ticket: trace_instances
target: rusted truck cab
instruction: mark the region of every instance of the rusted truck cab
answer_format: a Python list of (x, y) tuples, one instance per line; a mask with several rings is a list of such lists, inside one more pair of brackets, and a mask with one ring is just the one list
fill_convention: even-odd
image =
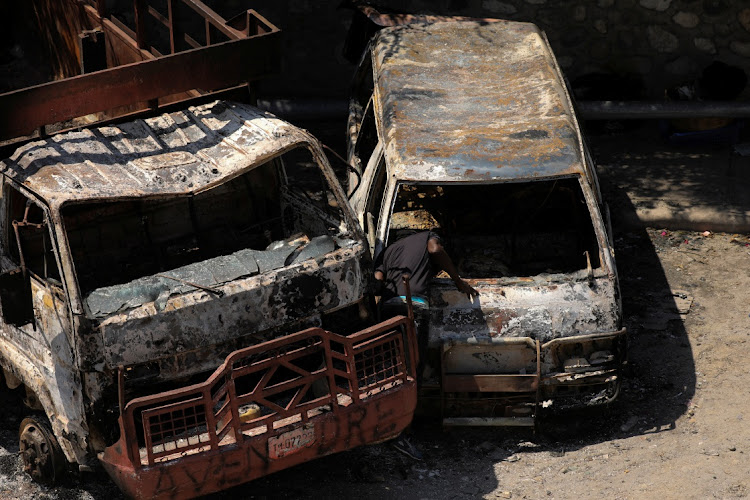
[(219, 101), (150, 118), (62, 134), (26, 144), (2, 164), (0, 306), (0, 359), (5, 380), (11, 388), (25, 387), (28, 406), (40, 413), (23, 420), (20, 441), (25, 466), (35, 479), (53, 483), (70, 463), (86, 469), (100, 462), (129, 496), (186, 498), (219, 490), (321, 455), (394, 437), (409, 423), (416, 403), (411, 322), (402, 317), (373, 327), (365, 292), (370, 258), (356, 220), (318, 142), (304, 131), (247, 105)]
[(375, 256), (406, 231), (429, 230), (437, 232), (462, 277), (480, 293), (473, 300), (458, 292), (447, 275), (437, 275), (429, 290), (428, 353), (419, 400), (442, 414), (445, 425), (533, 425), (541, 410), (608, 403), (617, 396), (626, 352), (618, 281), (606, 206), (601, 197), (594, 165), (588, 154), (566, 85), (544, 33), (532, 24), (495, 20), (456, 20), (399, 25), (399, 18), (376, 17), (385, 26), (373, 36), (354, 77), (348, 128), (348, 158), (352, 171), (346, 190)]

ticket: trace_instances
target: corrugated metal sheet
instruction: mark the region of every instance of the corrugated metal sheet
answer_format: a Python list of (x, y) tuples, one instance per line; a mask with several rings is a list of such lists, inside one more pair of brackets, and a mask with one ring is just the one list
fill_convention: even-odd
[(248, 166), (260, 164), (264, 158), (273, 156), (295, 144), (310, 140), (304, 133), (269, 114), (243, 104), (218, 101), (212, 103), (143, 120), (56, 135), (44, 140), (31, 142), (18, 149), (12, 157), (0, 163), (0, 167), (5, 174), (23, 184), (55, 206), (72, 201), (181, 194), (203, 190), (242, 173)]
[(373, 61), (376, 79), (376, 108), (382, 119), (381, 128), (389, 162), (399, 179), (425, 181), (479, 181), (541, 177), (565, 174), (583, 173), (580, 138), (565, 88), (544, 34), (533, 24), (512, 22), (483, 23), (466, 21), (397, 26), (380, 31), (373, 45)]

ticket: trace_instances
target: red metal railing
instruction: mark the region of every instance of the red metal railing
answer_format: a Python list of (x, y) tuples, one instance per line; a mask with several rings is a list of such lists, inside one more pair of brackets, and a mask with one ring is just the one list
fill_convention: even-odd
[(318, 328), (314, 328), (232, 353), (206, 382), (175, 390), (134, 399), (125, 406), (122, 416), (123, 441), (127, 444), (127, 455), (135, 469), (171, 461), (192, 454), (208, 451), (258, 438), (264, 439), (304, 425), (318, 415), (335, 414), (343, 408), (358, 404), (414, 379), (416, 365), (413, 323), (407, 318), (400, 316), (347, 337)]

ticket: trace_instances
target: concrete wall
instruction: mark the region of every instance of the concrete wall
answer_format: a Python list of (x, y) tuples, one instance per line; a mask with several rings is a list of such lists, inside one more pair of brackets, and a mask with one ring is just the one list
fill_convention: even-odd
[[(643, 83), (642, 94), (646, 97), (662, 97), (664, 89), (698, 77), (704, 67), (715, 60), (741, 67), (750, 75), (750, 3), (744, 0), (404, 0), (380, 0), (380, 4), (405, 11), (467, 16), (492, 17), (535, 22), (545, 30), (564, 70), (572, 82), (582, 75), (596, 72), (630, 76), (628, 87), (635, 80)], [(248, 7), (256, 9), (285, 31), (284, 76), (265, 83), (262, 93), (275, 96), (342, 97), (347, 94), (352, 68), (340, 55), (352, 11), (339, 8), (340, 0), (252, 0), (216, 0), (210, 3), (226, 18)]]

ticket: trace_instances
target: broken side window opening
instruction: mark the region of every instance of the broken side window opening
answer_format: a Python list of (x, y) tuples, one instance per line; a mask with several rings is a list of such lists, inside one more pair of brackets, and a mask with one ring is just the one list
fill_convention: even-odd
[[(371, 58), (366, 54), (354, 77), (352, 84), (352, 98), (349, 103), (349, 111), (347, 127), (349, 138), (349, 148), (348, 152), (349, 158), (354, 158), (355, 165), (360, 175), (367, 160), (360, 152), (363, 148), (361, 144), (356, 145), (358, 136), (363, 135), (365, 140), (370, 143), (370, 153), (377, 140), (374, 119), (374, 107), (372, 97), (374, 86), (372, 63)], [(348, 186), (349, 192), (353, 191), (352, 186)]]
[(5, 192), (6, 212), (7, 217), (4, 222), (4, 244), (13, 267), (0, 275), (0, 302), (5, 321), (16, 326), (20, 326), (33, 322), (33, 307), (31, 293), (31, 277), (51, 290), (56, 291), (58, 295), (62, 295), (62, 284), (52, 242), (50, 230), (43, 209), (12, 186), (8, 185)]
[(162, 307), (170, 295), (204, 289), (212, 292), (215, 286), (324, 255), (348, 243), (343, 216), (318, 165), (306, 148), (298, 147), (216, 187), (197, 193), (168, 197), (86, 202), (62, 206), (61, 212), (81, 291), (89, 311), (96, 318), (154, 301)]
[[(378, 140), (373, 101), (371, 98), (364, 111), (364, 115), (357, 128), (357, 139), (350, 153), (350, 160), (354, 169), (362, 176), (365, 172), (369, 161), (378, 143)], [(350, 174), (349, 181), (348, 192), (351, 193), (355, 191), (358, 186), (354, 182)]]
[(480, 185), (432, 184), (401, 184), (399, 188), (390, 223), (388, 241), (395, 241), (406, 231), (431, 229), (437, 227), (447, 251), (453, 256), (461, 276), (467, 278), (529, 277), (544, 274), (571, 273), (588, 268), (588, 260), (593, 270), (600, 267), (600, 253), (591, 217), (578, 178), (567, 178), (551, 181), (542, 181)]
[(60, 275), (55, 256), (49, 229), (43, 209), (16, 189), (9, 185), (7, 194), (8, 198), (8, 218), (6, 225), (9, 258), (19, 267), (23, 267), (37, 277), (61, 286)]

